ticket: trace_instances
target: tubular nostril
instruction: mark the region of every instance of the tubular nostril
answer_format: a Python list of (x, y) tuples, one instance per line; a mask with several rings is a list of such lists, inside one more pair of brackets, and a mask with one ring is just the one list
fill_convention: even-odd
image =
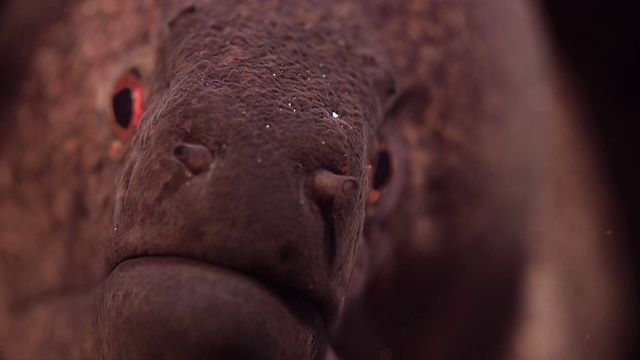
[(354, 178), (349, 178), (342, 181), (342, 193), (346, 196), (350, 197), (355, 195), (358, 191), (359, 189), (359, 185), (356, 179)]
[(195, 175), (202, 173), (209, 169), (210, 164), (213, 160), (213, 157), (209, 149), (201, 145), (191, 144), (186, 143), (176, 146), (174, 149), (174, 156), (179, 160)]
[(340, 195), (348, 197), (354, 196), (359, 191), (359, 184), (356, 179), (352, 177), (335, 174), (325, 170), (318, 170), (310, 175), (310, 185), (312, 193), (317, 200), (323, 203), (333, 200), (336, 196)]

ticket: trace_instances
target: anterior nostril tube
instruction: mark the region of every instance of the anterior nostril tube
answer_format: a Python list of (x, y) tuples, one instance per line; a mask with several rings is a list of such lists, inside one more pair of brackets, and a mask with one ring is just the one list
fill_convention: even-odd
[(347, 179), (343, 180), (342, 185), (342, 193), (347, 196), (351, 196), (355, 195), (358, 191), (359, 189), (359, 185), (356, 179), (354, 178), (349, 178), (351, 179)]
[(337, 196), (343, 196), (350, 197), (355, 195), (359, 189), (359, 184), (356, 179), (352, 177), (335, 174), (325, 170), (318, 170), (310, 175), (311, 187), (314, 197), (321, 202), (329, 202)]
[(214, 158), (209, 150), (209, 149), (201, 145), (185, 143), (177, 146), (174, 149), (174, 156), (183, 163), (187, 167), (189, 171), (195, 175), (205, 172), (209, 167)]

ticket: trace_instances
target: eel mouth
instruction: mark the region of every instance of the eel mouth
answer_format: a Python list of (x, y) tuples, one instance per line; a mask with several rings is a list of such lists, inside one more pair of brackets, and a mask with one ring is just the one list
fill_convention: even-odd
[(197, 358), (291, 358), (292, 353), (298, 354), (293, 358), (322, 358), (327, 346), (325, 321), (316, 303), (309, 298), (294, 291), (266, 283), (246, 274), (203, 261), (174, 256), (143, 256), (124, 260), (117, 265), (105, 281), (97, 299), (98, 308), (96, 321), (99, 344), (104, 344), (101, 350), (106, 357), (142, 357), (161, 358), (184, 357), (185, 351)]
[(171, 264), (188, 264), (221, 275), (229, 276), (240, 282), (249, 282), (260, 285), (280, 299), (293, 314), (300, 316), (310, 311), (322, 314), (323, 307), (315, 300), (311, 294), (307, 294), (298, 290), (274, 283), (255, 275), (227, 266), (220, 265), (212, 262), (200, 259), (177, 255), (141, 255), (127, 258), (117, 264), (112, 273), (121, 267), (127, 268), (132, 263), (138, 264), (139, 263), (150, 265)]

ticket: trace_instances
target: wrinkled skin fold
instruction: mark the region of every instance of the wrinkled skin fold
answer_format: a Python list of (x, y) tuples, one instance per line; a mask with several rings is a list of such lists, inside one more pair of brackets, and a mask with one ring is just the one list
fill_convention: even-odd
[[(617, 248), (615, 208), (598, 173), (598, 158), (580, 124), (581, 112), (568, 81), (560, 76), (535, 5), (523, 1), (453, 2), (420, 0), (328, 1), (227, 1), (145, 0), (137, 2), (67, 0), (42, 4), (4, 5), (9, 13), (33, 12), (26, 22), (4, 20), (0, 49), (14, 49), (6, 59), (8, 95), (2, 97), (0, 165), (0, 358), (422, 359), (586, 359), (621, 358), (630, 328), (625, 260)], [(144, 112), (130, 124), (115, 117), (114, 95), (123, 83), (133, 87)]]

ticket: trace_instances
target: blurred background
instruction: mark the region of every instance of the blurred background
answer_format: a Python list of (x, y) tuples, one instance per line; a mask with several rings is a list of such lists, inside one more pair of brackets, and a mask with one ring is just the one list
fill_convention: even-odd
[[(628, 235), (623, 246), (633, 264), (637, 295), (638, 289), (640, 254), (640, 179), (640, 163), (637, 159), (640, 155), (640, 135), (637, 131), (640, 120), (640, 0), (542, 0), (543, 9), (546, 13), (553, 40), (570, 74), (576, 82), (588, 111), (592, 116), (587, 121), (600, 144), (606, 179), (610, 181), (615, 198), (621, 210), (622, 221)], [(0, 148), (3, 136), (10, 133), (10, 123), (3, 121), (7, 103), (11, 101), (12, 87), (21, 77), (21, 59), (28, 58), (30, 52), (29, 41), (34, 35), (32, 30), (52, 20), (45, 9), (62, 7), (66, 0), (36, 1), (18, 1), (0, 0)], [(640, 359), (640, 335), (636, 334), (634, 349), (631, 359)], [(19, 40), (8, 35), (18, 29), (21, 34)]]
[[(622, 220), (628, 234), (624, 246), (634, 267), (636, 295), (638, 291), (640, 248), (638, 241), (640, 237), (640, 157), (640, 124), (640, 0), (544, 0), (543, 4), (557, 48), (576, 81), (585, 101), (586, 110), (591, 112), (590, 124), (600, 143), (606, 176), (613, 186), (614, 195), (621, 209)], [(637, 330), (630, 359), (640, 359), (640, 335)]]

